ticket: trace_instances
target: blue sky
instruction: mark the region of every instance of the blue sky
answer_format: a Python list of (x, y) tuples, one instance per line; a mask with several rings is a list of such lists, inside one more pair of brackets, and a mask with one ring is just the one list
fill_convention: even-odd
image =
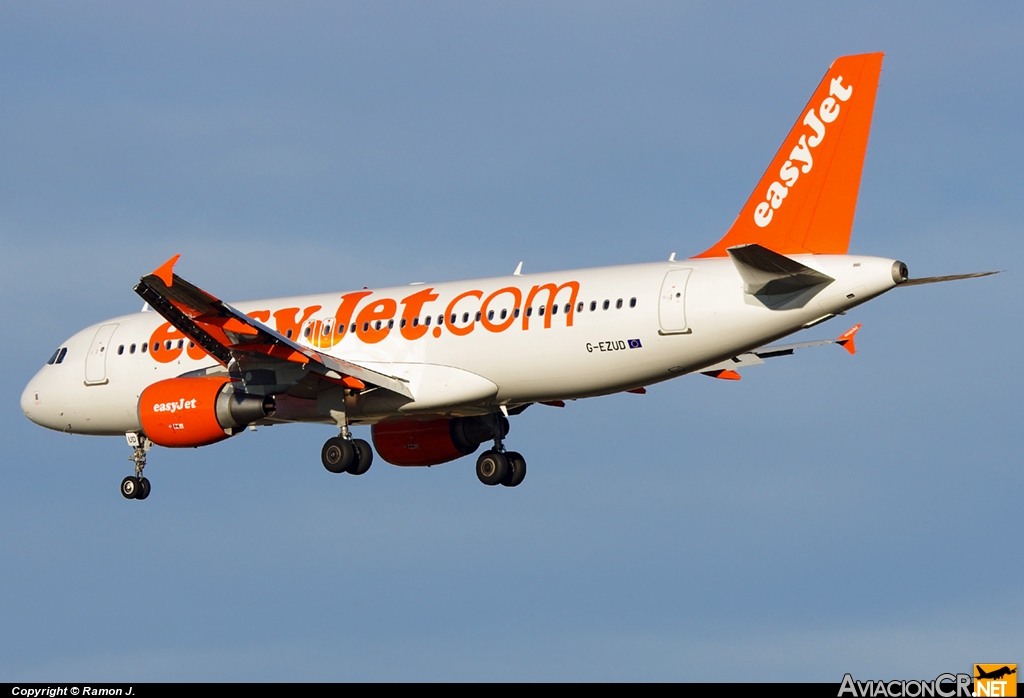
[[(1021, 531), (1020, 318), (1024, 11), (1019, 4), (873, 3), (830, 9), (817, 4), (671, 3), (179, 3), (169, 6), (101, 3), (4, 3), (0, 11), (0, 318), (4, 324), (0, 479), (0, 680), (840, 680), (846, 671), (860, 678), (927, 678), (982, 662), (1024, 661)], [(139, 309), (132, 283), (176, 252), (183, 276), (230, 300), (506, 274), (522, 259), (528, 272), (638, 262), (698, 253), (724, 234), (830, 62), (840, 54), (886, 51), (850, 252), (901, 258), (916, 276), (1006, 268), (995, 278), (898, 290), (803, 335), (830, 338), (861, 321), (856, 358), (828, 346), (750, 370), (739, 383), (690, 376), (634, 394), (531, 409), (513, 420), (510, 444), (529, 458), (530, 476), (516, 491), (479, 485), (470, 458), (429, 469), (398, 469), (379, 461), (361, 479), (329, 476), (317, 460), (328, 427), (276, 426), (195, 451), (153, 451), (148, 469), (154, 495), (144, 503), (123, 501), (116, 487), (130, 468), (123, 439), (56, 435), (26, 421), (17, 404), (23, 386), (63, 339), (91, 323)]]

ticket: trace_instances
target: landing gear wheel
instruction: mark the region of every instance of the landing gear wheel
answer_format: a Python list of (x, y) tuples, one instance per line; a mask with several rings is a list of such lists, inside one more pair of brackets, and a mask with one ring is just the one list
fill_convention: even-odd
[(139, 500), (144, 500), (149, 496), (151, 489), (150, 482), (147, 478), (143, 477), (139, 479), (139, 490), (135, 498)]
[(526, 475), (526, 462), (522, 455), (517, 452), (505, 452), (505, 456), (508, 462), (508, 470), (505, 477), (500, 484), (509, 487), (516, 487), (523, 481)]
[(504, 453), (493, 450), (486, 450), (478, 459), (476, 466), (477, 475), (481, 482), (486, 485), (493, 486), (502, 482), (505, 478), (509, 468), (507, 459)]
[(340, 437), (333, 437), (325, 442), (321, 452), (323, 466), (330, 472), (335, 473), (346, 472), (355, 462), (356, 454), (355, 449), (350, 442)]
[(127, 499), (136, 499), (141, 491), (139, 479), (133, 476), (128, 476), (123, 479), (120, 488), (122, 496)]
[(354, 475), (360, 475), (366, 473), (372, 464), (373, 456), (373, 452), (368, 442), (361, 439), (353, 439), (351, 443), (355, 451), (355, 458), (353, 463), (348, 472)]

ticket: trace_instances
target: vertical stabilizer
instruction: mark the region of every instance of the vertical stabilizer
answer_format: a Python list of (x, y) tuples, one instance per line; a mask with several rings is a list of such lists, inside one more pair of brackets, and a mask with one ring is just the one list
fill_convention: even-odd
[(733, 225), (720, 242), (696, 257), (725, 257), (729, 247), (756, 243), (780, 254), (845, 254), (848, 248), (883, 56), (882, 52), (841, 57), (832, 64)]

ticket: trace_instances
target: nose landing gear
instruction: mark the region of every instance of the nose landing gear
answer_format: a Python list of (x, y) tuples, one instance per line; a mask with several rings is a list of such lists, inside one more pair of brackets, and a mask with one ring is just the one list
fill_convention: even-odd
[(122, 496), (128, 499), (144, 500), (149, 496), (151, 488), (149, 480), (143, 476), (143, 470), (146, 464), (146, 454), (153, 444), (144, 436), (134, 433), (126, 433), (127, 444), (133, 448), (133, 455), (127, 459), (135, 464), (135, 476), (129, 476), (124, 478), (121, 483), (120, 489)]

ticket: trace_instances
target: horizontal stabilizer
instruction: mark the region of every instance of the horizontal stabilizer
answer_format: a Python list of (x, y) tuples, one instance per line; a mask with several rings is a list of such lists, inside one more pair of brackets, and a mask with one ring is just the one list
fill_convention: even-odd
[(919, 285), (943, 282), (964, 279), (982, 277), (1002, 273), (1001, 271), (989, 271), (985, 272), (980, 272), (957, 275), (953, 275), (929, 277), (914, 279), (909, 279), (901, 284), (901, 286), (908, 286)]
[(808, 267), (794, 260), (755, 243), (729, 248), (728, 253), (744, 281), (746, 293), (757, 296), (779, 296), (798, 293), (813, 287), (826, 285), (835, 280), (831, 277)]

